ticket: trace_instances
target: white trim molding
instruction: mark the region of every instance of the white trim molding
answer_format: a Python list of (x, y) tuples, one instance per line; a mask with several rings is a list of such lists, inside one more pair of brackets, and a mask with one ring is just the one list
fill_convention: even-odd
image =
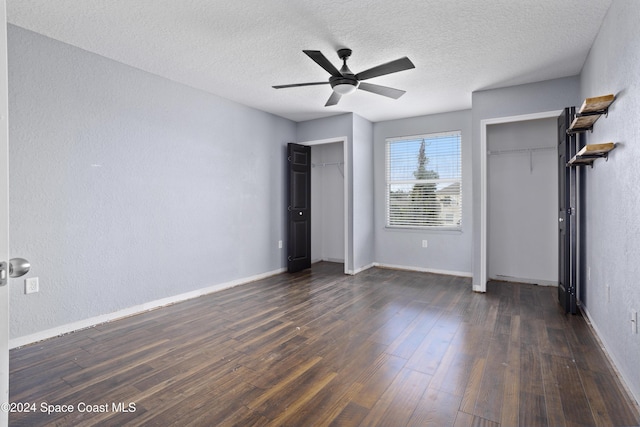
[(371, 266), (377, 267), (391, 269), (421, 272), (438, 274), (454, 276), (463, 277), (472, 277), (472, 273), (470, 272), (453, 271), (449, 270), (436, 269), (419, 267), (398, 265), (379, 263), (375, 263)]
[(584, 305), (580, 305), (580, 309), (585, 316), (586, 323), (592, 331), (605, 355), (614, 369), (620, 382), (629, 395), (635, 398), (636, 408), (640, 410), (640, 391), (632, 389), (629, 385), (633, 382), (626, 380), (632, 378), (631, 373), (625, 372), (620, 369), (621, 363), (615, 358), (614, 353), (610, 351), (609, 346), (598, 329), (597, 324), (592, 319), (587, 309)]
[(487, 225), (487, 194), (488, 196), (487, 181), (488, 172), (487, 161), (488, 154), (487, 145), (487, 127), (490, 125), (525, 121), (557, 117), (562, 114), (562, 110), (551, 111), (513, 116), (484, 119), (480, 121), (480, 133), (481, 137), (480, 146), (480, 205), (480, 267), (479, 280), (473, 287), (473, 291), (485, 293), (488, 276), (488, 261), (487, 254), (488, 250)]
[(372, 263), (361, 267), (354, 270), (349, 270), (345, 273), (349, 275), (354, 275), (359, 274), (359, 273), (369, 269), (377, 266), (377, 264), (376, 263)]
[(348, 270), (349, 261), (353, 258), (353, 254), (349, 252), (349, 242), (351, 230), (349, 219), (349, 192), (351, 184), (350, 174), (351, 164), (349, 153), (348, 138), (349, 137), (343, 136), (342, 137), (330, 138), (326, 139), (297, 142), (297, 144), (310, 146), (334, 143), (342, 143), (343, 145), (344, 186), (344, 252), (345, 256), (344, 263), (344, 274), (355, 274)]
[(181, 294), (153, 301), (130, 307), (110, 313), (85, 319), (31, 334), (9, 340), (9, 348), (12, 349), (58, 336), (93, 327), (97, 325), (120, 319), (191, 299), (210, 294), (226, 289), (269, 277), (285, 272), (285, 267), (272, 271), (207, 287)]
[(559, 282), (541, 279), (535, 279), (518, 277), (502, 275), (496, 275), (496, 277), (489, 277), (490, 282), (492, 280), (504, 282), (529, 284), (541, 286), (546, 286), (557, 287)]

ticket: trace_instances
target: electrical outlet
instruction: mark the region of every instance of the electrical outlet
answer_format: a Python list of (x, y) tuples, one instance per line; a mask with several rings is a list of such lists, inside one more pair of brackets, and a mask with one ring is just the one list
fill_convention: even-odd
[(32, 277), (34, 278), (29, 278), (25, 279), (25, 294), (28, 294), (35, 293), (39, 292), (39, 284), (38, 277)]
[(283, 244), (282, 240), (279, 240), (278, 243), (278, 248), (281, 249), (283, 248)]
[(591, 271), (589, 266), (587, 269), (587, 280), (590, 281), (591, 279)]
[(428, 241), (426, 240), (422, 240), (422, 248), (427, 248), (428, 246)]

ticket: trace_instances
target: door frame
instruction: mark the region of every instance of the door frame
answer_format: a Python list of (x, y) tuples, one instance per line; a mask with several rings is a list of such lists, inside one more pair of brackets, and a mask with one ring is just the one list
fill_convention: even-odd
[(353, 257), (349, 250), (349, 241), (351, 237), (351, 230), (352, 228), (349, 219), (349, 196), (351, 185), (350, 173), (351, 167), (351, 163), (349, 153), (348, 138), (344, 135), (343, 137), (329, 138), (325, 139), (296, 142), (297, 144), (310, 146), (337, 143), (342, 143), (343, 147), (344, 177), (344, 252), (345, 256), (344, 263), (344, 274), (355, 274), (349, 268), (349, 262)]
[[(0, 172), (0, 210), (0, 261), (9, 262), (9, 174), (8, 129), (8, 90), (7, 43), (6, 0), (0, 0), (0, 128)], [(0, 287), (0, 403), (5, 403), (9, 401), (9, 283), (4, 286)], [(0, 410), (0, 427), (8, 426), (8, 411)]]
[(554, 110), (543, 112), (487, 119), (480, 120), (480, 129), (481, 133), (480, 144), (480, 203), (480, 268), (479, 279), (473, 286), (473, 291), (482, 293), (486, 293), (486, 287), (488, 276), (488, 249), (487, 226), (488, 222), (487, 217), (488, 212), (487, 201), (488, 188), (487, 190), (488, 171), (487, 128), (490, 125), (516, 122), (550, 118), (555, 118), (562, 114), (563, 110)]

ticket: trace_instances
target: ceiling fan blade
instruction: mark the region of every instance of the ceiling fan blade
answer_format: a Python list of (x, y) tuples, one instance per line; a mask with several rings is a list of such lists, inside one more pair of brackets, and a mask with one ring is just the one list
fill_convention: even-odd
[(336, 92), (332, 92), (332, 93), (324, 107), (336, 105), (339, 101), (341, 98), (343, 96)]
[(402, 90), (401, 90), (379, 85), (364, 82), (360, 82), (358, 89), (364, 90), (369, 92), (388, 97), (395, 99), (397, 99), (407, 92)]
[(386, 63), (377, 66), (361, 72), (355, 75), (356, 79), (361, 80), (366, 80), (371, 78), (393, 73), (414, 68), (416, 66), (406, 57), (404, 57), (399, 59)]
[(330, 82), (327, 81), (323, 82), (319, 82), (299, 83), (294, 84), (280, 85), (272, 86), (273, 88), (278, 89), (294, 87), (309, 86), (315, 85), (330, 84), (328, 83)]
[(303, 50), (303, 52), (313, 60), (330, 74), (335, 77), (341, 77), (342, 75), (338, 70), (320, 51), (310, 50)]

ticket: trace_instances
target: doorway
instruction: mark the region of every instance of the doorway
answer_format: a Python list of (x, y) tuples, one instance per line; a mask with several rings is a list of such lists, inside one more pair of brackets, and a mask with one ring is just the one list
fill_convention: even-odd
[(349, 262), (352, 255), (349, 251), (348, 241), (351, 229), (348, 219), (348, 198), (350, 181), (349, 174), (350, 166), (349, 162), (347, 136), (328, 139), (299, 142), (298, 144), (311, 146), (311, 159), (312, 163), (311, 176), (311, 262), (326, 261), (344, 263), (344, 273), (349, 274)]
[(487, 129), (488, 181), (487, 205), (488, 233), (487, 247), (488, 259), (488, 279), (495, 280), (557, 286), (558, 270), (557, 225), (558, 188), (557, 163), (557, 118), (544, 118), (489, 125)]
[(312, 162), (311, 184), (312, 216), (312, 241), (311, 256), (312, 262), (324, 261), (344, 263), (345, 259), (345, 251), (344, 214), (345, 210), (344, 189), (344, 159), (342, 142), (337, 142), (312, 146), (311, 156)]
[(487, 131), (489, 126), (496, 124), (518, 122), (549, 118), (556, 118), (563, 112), (559, 110), (546, 112), (488, 119), (484, 119), (480, 121), (480, 223), (480, 252), (479, 273), (477, 283), (474, 279), (473, 291), (482, 293), (486, 292), (486, 287), (488, 276), (488, 181), (488, 150)]
[[(8, 176), (9, 164), (8, 141), (8, 84), (7, 59), (6, 0), (0, 0), (0, 16), (2, 31), (0, 31), (0, 131), (0, 163), (2, 172), (0, 174), (0, 262), (9, 262), (9, 187)], [(8, 317), (9, 307), (9, 284), (0, 287), (0, 334), (0, 401), (8, 403), (9, 391), (9, 321)], [(0, 426), (8, 426), (8, 411), (0, 411)]]

